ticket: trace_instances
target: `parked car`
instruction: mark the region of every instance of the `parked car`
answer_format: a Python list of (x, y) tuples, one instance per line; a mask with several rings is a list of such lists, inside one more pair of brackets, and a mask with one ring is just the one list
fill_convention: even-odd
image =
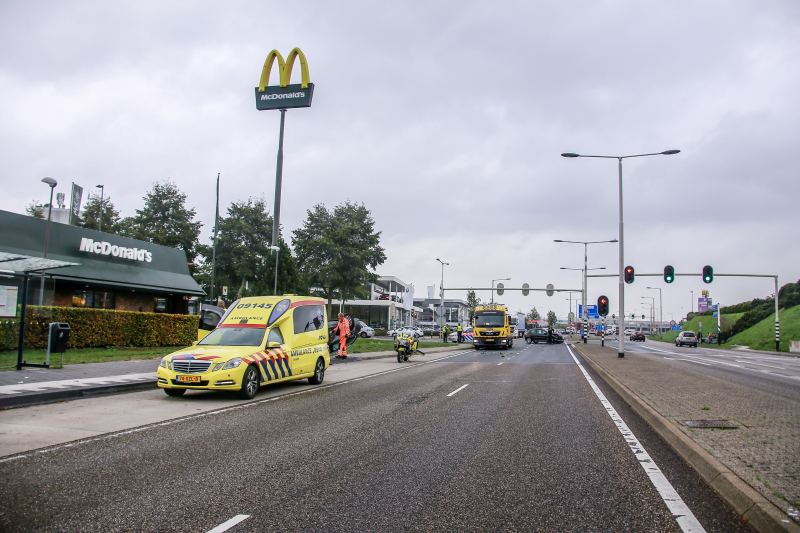
[[(547, 329), (541, 328), (531, 328), (533, 329), (526, 330), (525, 339), (528, 344), (542, 342), (546, 343), (548, 340), (548, 333)], [(554, 344), (555, 343), (563, 343), (565, 338), (554, 330), (552, 334)]]
[(642, 332), (635, 332), (630, 336), (630, 340), (633, 341), (638, 341), (645, 342), (646, 338), (644, 333)]
[(392, 337), (395, 340), (399, 332), (404, 331), (409, 333), (413, 335), (417, 339), (424, 335), (423, 331), (419, 328), (415, 327), (403, 327), (387, 331), (387, 335)]
[(629, 328), (624, 330), (624, 335), (627, 336), (633, 335), (635, 332), (635, 330)]
[[(474, 331), (473, 327), (465, 327), (462, 331), (462, 342), (468, 341), (472, 343), (473, 337), (473, 331)], [(454, 331), (448, 335), (448, 342), (457, 342), (458, 336), (458, 332)]]
[(676, 346), (688, 345), (697, 348), (697, 339), (695, 333), (691, 331), (682, 331), (676, 338), (675, 342)]
[(361, 338), (369, 338), (375, 335), (374, 329), (356, 318), (357, 327), (361, 326), (359, 334)]

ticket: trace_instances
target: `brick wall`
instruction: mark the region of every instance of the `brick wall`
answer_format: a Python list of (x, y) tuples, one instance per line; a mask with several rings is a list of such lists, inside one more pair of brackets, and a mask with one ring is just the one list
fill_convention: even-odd
[(119, 291), (116, 295), (115, 309), (123, 311), (131, 311), (154, 312), (155, 304), (154, 296), (152, 294), (135, 292)]

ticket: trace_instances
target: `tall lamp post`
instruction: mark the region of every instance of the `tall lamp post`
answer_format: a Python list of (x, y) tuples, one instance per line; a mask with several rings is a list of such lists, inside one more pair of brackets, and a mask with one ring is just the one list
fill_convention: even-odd
[(495, 287), (494, 282), (497, 281), (506, 281), (512, 279), (510, 278), (499, 278), (501, 279), (496, 279), (492, 280), (492, 286), (491, 284), (492, 289), (491, 302), (493, 305), (494, 287)]
[[(651, 299), (652, 303), (647, 305), (650, 305), (651, 315), (651, 324), (654, 320), (654, 312), (655, 310), (654, 297), (641, 296), (641, 298), (646, 299)], [(652, 333), (652, 326), (651, 328), (651, 335)]]
[[(667, 150), (662, 152), (624, 156), (610, 156), (582, 155), (575, 153), (561, 153), (562, 157), (573, 158), (584, 157), (618, 159), (619, 183), (619, 235), (618, 239), (619, 243), (619, 311), (622, 321), (620, 325), (622, 329), (624, 325), (624, 252), (623, 210), (622, 159), (659, 155), (671, 155), (680, 153), (680, 150)], [(618, 357), (624, 357), (624, 335), (620, 336)]]
[[(50, 187), (50, 200), (48, 208), (48, 213), (46, 225), (46, 236), (44, 252), (44, 258), (47, 258), (48, 247), (49, 243), (49, 232), (52, 212), (53, 192), (57, 184), (56, 180), (49, 177), (45, 177), (41, 181)], [(39, 306), (43, 306), (44, 286), (44, 271), (41, 272), (41, 273)]]
[(217, 238), (218, 234), (219, 208), (219, 183), (220, 173), (218, 173), (216, 184), (216, 203), (215, 216), (214, 235), (212, 253), (212, 269), (211, 292), (211, 297), (212, 305), (215, 305), (214, 297), (215, 283), (216, 257)]
[(98, 231), (102, 231), (102, 218), (103, 212), (104, 190), (104, 185), (96, 185), (96, 188), (100, 188), (101, 190), (101, 196), (99, 212), (98, 221)]
[[(437, 258), (436, 259), (441, 265), (441, 272), (440, 295), (440, 311), (442, 318), (442, 324), (440, 324), (440, 329), (442, 329), (444, 325), (444, 300), (443, 277), (443, 273), (445, 265), (449, 266), (449, 263), (444, 262)], [(444, 335), (442, 341), (445, 342)]]
[[(587, 289), (587, 279), (586, 275), (587, 271), (592, 270), (604, 270), (605, 267), (594, 268), (588, 269), (579, 269), (564, 267), (560, 267), (560, 269), (565, 270), (572, 270), (579, 271), (583, 272), (582, 281), (582, 289), (581, 294), (584, 294)], [(582, 328), (582, 338), (586, 344), (585, 328)], [(582, 295), (581, 303), (585, 306), (584, 300)], [(571, 298), (571, 292), (570, 294), (570, 300)]]
[(279, 246), (272, 245), (271, 244), (270, 249), (276, 252), (276, 261), (275, 274), (274, 291), (274, 295), (277, 296), (277, 291), (278, 269), (278, 258), (280, 249)]
[(653, 290), (659, 290), (659, 324), (658, 329), (659, 333), (662, 337), (663, 341), (663, 335), (661, 329), (663, 326), (663, 308), (662, 295), (661, 288), (647, 287), (648, 289)]
[(586, 275), (588, 262), (588, 244), (605, 243), (612, 243), (617, 242), (617, 238), (612, 240), (602, 241), (578, 241), (558, 240), (554, 240), (554, 242), (561, 243), (568, 243), (583, 244), (585, 248), (584, 257), (584, 279), (582, 288), (583, 292), (582, 304), (583, 308), (582, 317), (582, 335), (584, 343), (587, 343), (587, 336), (586, 331), (588, 327), (587, 312), (587, 279)]

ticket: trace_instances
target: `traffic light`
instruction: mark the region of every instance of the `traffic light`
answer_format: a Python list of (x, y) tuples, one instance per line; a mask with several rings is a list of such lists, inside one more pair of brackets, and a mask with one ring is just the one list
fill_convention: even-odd
[(612, 319), (615, 319), (615, 314), (612, 314)]
[(645, 319), (645, 315), (643, 313), (642, 317), (643, 321)]
[(706, 283), (711, 283), (713, 280), (713, 269), (711, 266), (707, 265), (703, 267), (702, 275), (703, 277), (703, 281)]
[(631, 319), (635, 319), (635, 314), (632, 313), (631, 315)]
[(674, 280), (675, 275), (674, 272), (674, 267), (670, 265), (667, 265), (664, 269), (664, 281), (667, 283), (672, 283)]
[(609, 302), (608, 297), (603, 295), (598, 298), (597, 303), (597, 311), (600, 316), (607, 316), (609, 311)]
[(627, 266), (624, 270), (624, 281), (629, 284), (633, 283), (634, 279), (634, 268), (631, 266)]

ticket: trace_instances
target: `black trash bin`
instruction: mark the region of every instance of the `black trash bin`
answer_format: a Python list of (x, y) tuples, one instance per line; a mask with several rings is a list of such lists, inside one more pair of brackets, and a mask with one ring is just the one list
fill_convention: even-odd
[(63, 353), (66, 351), (71, 329), (68, 323), (50, 323), (50, 330), (47, 362), (49, 365), (49, 357), (50, 353), (61, 353), (61, 363), (63, 367)]

